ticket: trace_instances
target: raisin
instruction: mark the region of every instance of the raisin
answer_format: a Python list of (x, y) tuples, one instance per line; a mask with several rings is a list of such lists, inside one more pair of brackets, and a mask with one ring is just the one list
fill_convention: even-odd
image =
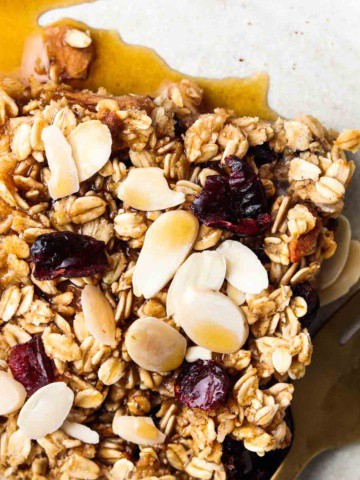
[(108, 263), (105, 251), (105, 243), (86, 235), (82, 235), (70, 232), (57, 232), (39, 236), (31, 247), (31, 258), (35, 266), (33, 274), (37, 280), (47, 280), (56, 278), (61, 276), (66, 278), (89, 276), (104, 271), (108, 269)]
[(217, 363), (211, 360), (199, 360), (186, 366), (179, 376), (175, 385), (175, 395), (178, 400), (191, 408), (198, 408), (205, 411), (212, 410), (226, 401), (227, 394), (229, 389), (230, 381), (228, 376)]
[(247, 162), (235, 156), (225, 158), (226, 165), (230, 168), (231, 172), (229, 176), (221, 175), (213, 175), (207, 177), (204, 188), (191, 205), (190, 209), (205, 225), (230, 231), (239, 236), (255, 236), (260, 234), (270, 225), (271, 219), (267, 209), (267, 201), (265, 191), (261, 181)]
[(275, 162), (278, 158), (278, 154), (274, 151), (270, 149), (269, 145), (265, 142), (264, 144), (253, 147), (249, 149), (248, 153), (252, 154), (254, 161), (257, 166), (262, 166), (262, 165)]
[(320, 308), (320, 301), (319, 296), (317, 292), (313, 286), (308, 282), (296, 284), (293, 290), (293, 295), (302, 297), (306, 301), (308, 310), (305, 316), (298, 318), (303, 328), (308, 328), (312, 323), (315, 319), (317, 315)]
[[(223, 445), (222, 462), (225, 468), (227, 480), (270, 480), (283, 462), (291, 447), (290, 445), (284, 449), (280, 449), (268, 452), (262, 457), (258, 456), (257, 454), (246, 449), (241, 441), (237, 441), (228, 436), (224, 440)], [(288, 409), (286, 412), (285, 420), (291, 432), (293, 432), (293, 424), (290, 410)]]
[(14, 378), (22, 384), (30, 396), (40, 388), (55, 381), (55, 374), (54, 365), (51, 359), (46, 355), (43, 343), (40, 336), (34, 336), (32, 339), (25, 343), (12, 347), (9, 358), (9, 366)]

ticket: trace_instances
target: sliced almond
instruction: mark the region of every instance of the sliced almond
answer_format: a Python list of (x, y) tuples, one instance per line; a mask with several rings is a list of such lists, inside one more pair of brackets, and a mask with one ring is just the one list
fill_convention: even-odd
[(266, 270), (258, 258), (252, 250), (238, 241), (232, 240), (226, 240), (216, 249), (226, 258), (226, 279), (235, 287), (242, 292), (247, 293), (256, 294), (267, 288), (269, 284), (268, 275)]
[(86, 327), (94, 338), (98, 341), (106, 345), (112, 345), (115, 340), (115, 328), (116, 330), (115, 316), (112, 307), (100, 289), (100, 288), (93, 285), (86, 285), (82, 291), (81, 296), (81, 301)]
[(61, 427), (64, 432), (68, 435), (85, 443), (92, 444), (98, 444), (100, 439), (99, 434), (87, 426), (76, 422), (71, 422), (66, 420)]
[(66, 31), (64, 38), (65, 42), (70, 46), (74, 48), (80, 48), (80, 49), (88, 47), (92, 42), (90, 35), (83, 31), (78, 29), (70, 29)]
[(68, 141), (71, 146), (73, 156), (77, 169), (80, 183), (87, 180), (100, 170), (106, 163), (110, 157), (112, 145), (112, 138), (109, 128), (98, 120), (89, 120), (78, 125), (69, 135)]
[(7, 415), (16, 411), (20, 409), (23, 405), (25, 401), (27, 394), (25, 388), (8, 373), (4, 371), (0, 371), (0, 415)]
[(126, 333), (125, 342), (128, 353), (134, 362), (144, 369), (157, 372), (165, 372), (173, 370), (179, 367), (183, 361), (187, 345), (186, 340), (176, 329), (156, 318), (150, 317), (144, 317), (134, 321)]
[(319, 292), (321, 307), (336, 300), (347, 294), (352, 287), (359, 281), (360, 275), (360, 242), (353, 239), (350, 243), (349, 254), (344, 268), (335, 283), (331, 285), (327, 288)]
[(114, 433), (129, 442), (141, 445), (158, 445), (164, 443), (166, 437), (164, 433), (157, 429), (151, 417), (138, 417), (121, 415), (120, 410), (115, 414), (112, 426)]
[(338, 227), (335, 233), (335, 239), (337, 246), (335, 253), (330, 259), (326, 260), (322, 263), (320, 271), (316, 279), (316, 285), (318, 289), (322, 290), (335, 283), (345, 266), (349, 251), (351, 236), (351, 229), (350, 222), (342, 214), (338, 219), (339, 222)]
[(154, 221), (147, 231), (142, 249), (136, 264), (132, 280), (134, 292), (136, 296), (143, 296), (147, 299), (152, 297), (162, 289), (174, 275), (189, 253), (197, 237), (199, 225), (195, 216), (189, 212), (182, 210), (177, 210), (164, 213)]
[(211, 360), (212, 356), (212, 352), (209, 350), (203, 347), (197, 346), (192, 346), (187, 349), (185, 357), (186, 361), (190, 363), (194, 362), (200, 359), (201, 360)]
[(74, 392), (63, 382), (56, 382), (47, 385), (36, 391), (27, 401), (21, 410), (18, 419), (18, 426), (25, 436), (33, 440), (45, 437), (46, 435), (50, 434), (59, 429), (65, 420), (69, 413), (73, 404), (74, 398)]
[(172, 280), (167, 297), (167, 316), (174, 315), (176, 298), (183, 294), (187, 288), (196, 288), (216, 290), (220, 290), (225, 278), (226, 266), (225, 258), (219, 253), (215, 251), (206, 251), (199, 253), (194, 253), (182, 264)]
[(184, 193), (175, 191), (170, 189), (166, 180), (162, 169), (153, 167), (147, 168), (137, 168), (131, 169), (127, 177), (120, 185), (118, 191), (118, 197), (128, 205), (138, 210), (145, 211), (153, 211), (167, 209), (181, 204), (185, 201), (185, 197)]
[(246, 294), (232, 285), (231, 283), (227, 282), (227, 287), (226, 291), (227, 295), (235, 304), (239, 306), (244, 304), (246, 299)]
[(241, 310), (225, 295), (219, 292), (209, 290), (189, 289), (180, 297), (176, 303), (176, 309), (175, 313), (177, 320), (186, 333), (194, 343), (213, 352), (222, 353), (233, 353), (243, 346), (247, 339), (249, 331), (247, 322), (245, 317)]
[(70, 146), (64, 135), (58, 127), (53, 125), (44, 128), (42, 132), (42, 138), (44, 145), (47, 160), (50, 171), (50, 179), (48, 183), (48, 187), (51, 198), (55, 200), (61, 198), (71, 195), (79, 190), (79, 181), (78, 174)]

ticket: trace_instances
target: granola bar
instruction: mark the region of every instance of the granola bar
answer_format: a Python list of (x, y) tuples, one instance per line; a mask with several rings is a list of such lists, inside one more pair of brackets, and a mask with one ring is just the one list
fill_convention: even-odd
[[(57, 82), (72, 75), (83, 76), (92, 53), (88, 38), (63, 31), (70, 49), (58, 59), (57, 45), (48, 34), (49, 48), (57, 68), (52, 64), (52, 82), (41, 84), (32, 79), (29, 88), (12, 81), (0, 90), (0, 391), (0, 474), (7, 479), (99, 479), (120, 480), (231, 479), (242, 473), (234, 458), (260, 458), (269, 452), (285, 450), (291, 443), (291, 426), (288, 414), (294, 391), (294, 381), (302, 377), (311, 361), (312, 345), (308, 329), (319, 308), (318, 296), (311, 284), (323, 261), (335, 254), (334, 220), (342, 212), (345, 190), (355, 169), (352, 161), (348, 161), (344, 152), (360, 147), (360, 131), (346, 130), (339, 135), (324, 128), (317, 119), (308, 115), (272, 122), (250, 117), (241, 117), (221, 108), (205, 113), (202, 90), (188, 79), (168, 86), (155, 99), (130, 95), (116, 98), (107, 92), (76, 91)], [(79, 71), (70, 48), (85, 48), (86, 58)], [(73, 69), (65, 64), (67, 52)]]

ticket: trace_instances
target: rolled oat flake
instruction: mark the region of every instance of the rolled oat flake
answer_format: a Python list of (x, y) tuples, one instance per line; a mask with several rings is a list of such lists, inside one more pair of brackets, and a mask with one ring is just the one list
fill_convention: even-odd
[(99, 444), (99, 434), (87, 426), (76, 422), (71, 422), (66, 420), (62, 426), (62, 430), (68, 435), (85, 443), (94, 444)]
[(41, 388), (32, 395), (27, 401), (21, 410), (18, 419), (18, 425), (23, 434), (30, 439), (34, 440), (45, 437), (47, 435), (52, 433), (60, 428), (70, 412), (74, 399), (74, 392), (63, 382), (56, 382), (47, 385)]

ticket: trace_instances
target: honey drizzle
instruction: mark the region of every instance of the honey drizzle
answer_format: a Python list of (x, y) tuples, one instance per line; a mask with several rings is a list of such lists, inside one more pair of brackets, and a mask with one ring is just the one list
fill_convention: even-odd
[[(267, 106), (267, 96), (269, 81), (267, 73), (259, 73), (251, 77), (216, 79), (190, 77), (172, 69), (152, 50), (146, 47), (130, 45), (122, 41), (117, 32), (98, 29), (89, 29), (95, 42), (97, 52), (97, 56), (86, 81), (77, 82), (74, 86), (95, 90), (101, 85), (114, 94), (134, 93), (155, 95), (163, 81), (178, 81), (182, 78), (192, 78), (204, 89), (207, 106), (210, 110), (220, 106), (234, 110), (239, 115), (258, 116), (265, 119), (273, 119), (276, 114)], [(19, 70), (25, 47), (27, 46), (27, 54), (34, 57), (39, 54), (37, 40), (41, 34), (42, 29), (37, 23), (39, 16), (47, 10), (82, 3), (83, 0), (22, 0), (21, 6), (13, 0), (2, 0), (0, 7), (0, 20), (2, 27), (0, 31), (0, 72), (6, 75), (13, 73), (17, 69), (17, 76), (27, 77), (31, 71), (31, 59), (23, 58), (23, 69)], [(84, 24), (69, 19), (64, 22), (84, 28)]]

